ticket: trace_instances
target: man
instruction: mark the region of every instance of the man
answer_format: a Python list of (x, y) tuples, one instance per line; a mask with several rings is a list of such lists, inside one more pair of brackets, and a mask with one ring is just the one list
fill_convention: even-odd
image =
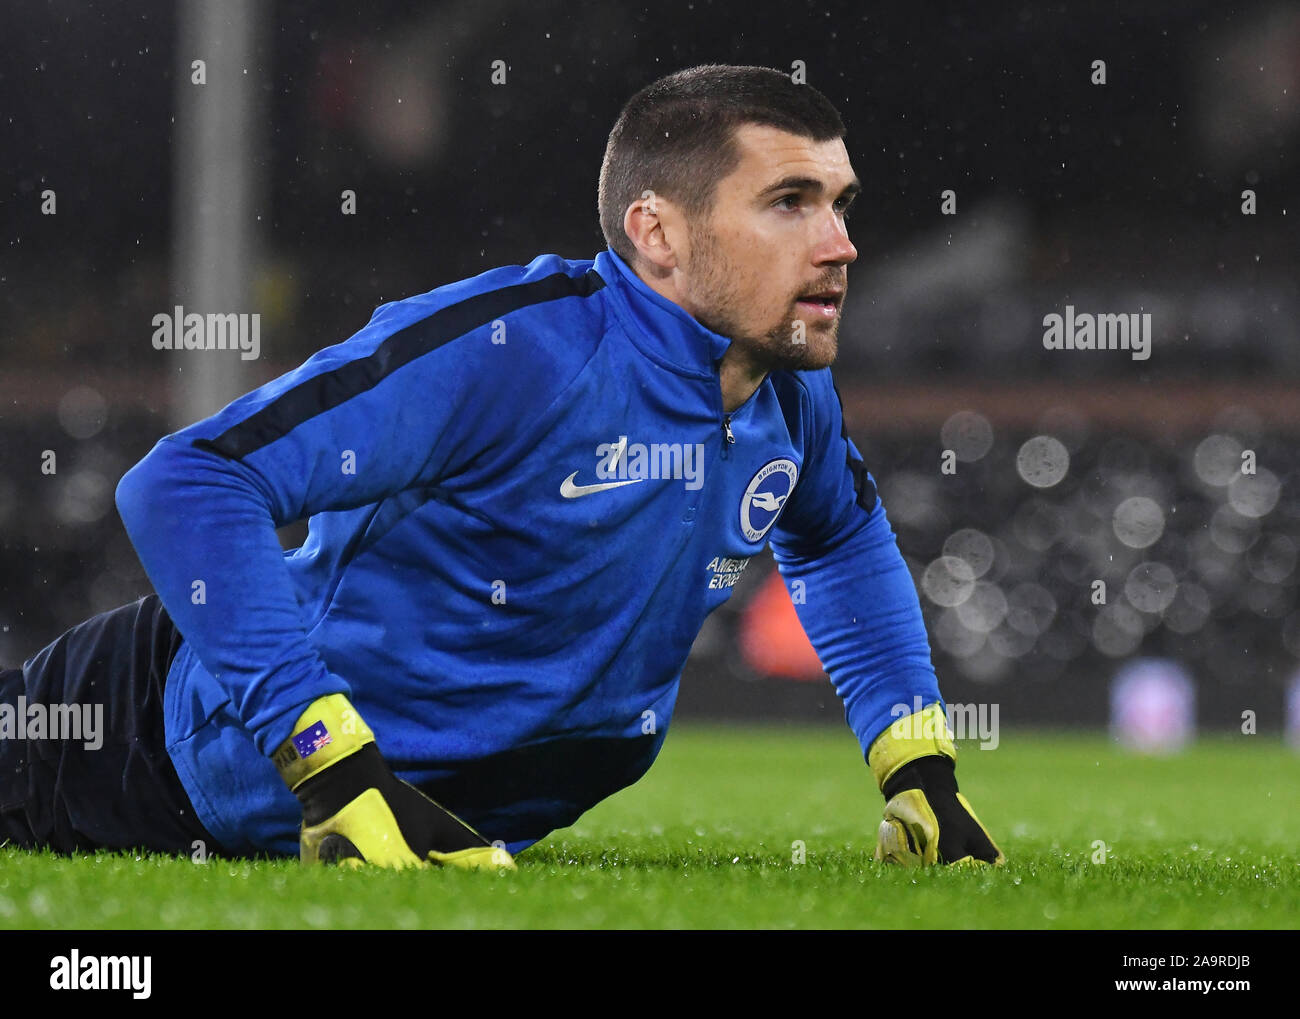
[[(123, 762), (123, 785), (87, 804), (81, 783), (48, 777), (89, 771), (65, 759), (29, 763), (24, 819), (8, 791), (10, 837), (24, 844), (127, 845), (185, 851), (194, 840), (226, 854), (299, 853), (305, 861), (495, 867), (644, 774), (658, 753), (672, 715), (681, 668), (706, 616), (730, 595), (726, 578), (770, 539), (784, 579), (801, 587), (800, 618), (846, 704), (846, 715), (887, 802), (875, 856), (900, 863), (1002, 862), (1002, 855), (956, 788), (950, 742), (915, 591), (860, 453), (847, 437), (831, 375), (848, 264), (857, 257), (844, 221), (857, 190), (838, 114), (821, 93), (767, 68), (700, 66), (654, 82), (628, 101), (609, 137), (598, 194), (607, 250), (588, 262), (545, 255), (380, 308), (362, 331), (200, 422), (165, 438), (118, 485), (117, 506), (162, 602), (146, 600), (83, 624), (27, 664), (20, 684), (30, 698), (95, 685), (84, 676), (104, 676)], [(310, 516), (310, 534), (301, 548), (282, 554), (275, 528)], [(918, 697), (926, 710), (895, 723), (890, 709)], [(111, 803), (156, 803), (152, 821)]]

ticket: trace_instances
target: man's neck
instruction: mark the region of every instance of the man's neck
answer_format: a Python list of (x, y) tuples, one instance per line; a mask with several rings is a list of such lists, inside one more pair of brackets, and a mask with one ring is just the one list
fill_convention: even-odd
[(729, 414), (747, 401), (762, 383), (767, 374), (766, 370), (756, 366), (746, 356), (734, 340), (725, 353), (720, 365), (720, 378), (724, 412)]
[[(766, 377), (767, 371), (755, 365), (740, 345), (733, 339), (721, 362), (720, 375), (724, 413), (731, 413), (749, 399)], [(657, 274), (647, 271), (641, 266), (632, 265), (633, 271), (644, 284), (661, 296), (673, 302), (695, 318), (690, 308), (682, 299), (673, 283), (670, 275), (663, 273)]]

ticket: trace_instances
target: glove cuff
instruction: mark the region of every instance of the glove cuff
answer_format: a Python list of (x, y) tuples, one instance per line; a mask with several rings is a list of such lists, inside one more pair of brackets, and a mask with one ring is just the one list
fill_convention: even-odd
[(872, 744), (868, 753), (868, 763), (882, 792), (887, 781), (903, 766), (921, 757), (941, 754), (955, 762), (956, 752), (940, 702), (936, 701), (922, 710), (894, 721)]
[(291, 790), (296, 790), (301, 783), (374, 741), (374, 735), (345, 695), (336, 692), (314, 700), (298, 718), (289, 737), (271, 756), (282, 778)]

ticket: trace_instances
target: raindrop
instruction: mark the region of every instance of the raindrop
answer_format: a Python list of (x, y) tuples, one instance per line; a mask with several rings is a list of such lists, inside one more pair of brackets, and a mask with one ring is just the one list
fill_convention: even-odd
[(960, 462), (972, 462), (977, 461), (987, 454), (993, 443), (993, 429), (987, 418), (975, 411), (959, 411), (948, 418), (941, 427), (940, 437), (943, 448), (952, 450)]
[(1144, 633), (1142, 620), (1134, 609), (1121, 603), (1108, 605), (1097, 615), (1092, 630), (1092, 644), (1102, 653), (1109, 657), (1120, 658), (1133, 654), (1140, 644)]
[(966, 657), (978, 651), (983, 645), (986, 639), (985, 634), (970, 629), (962, 623), (955, 610), (945, 608), (932, 623), (931, 631), (936, 643), (948, 654), (958, 658)]
[(1257, 543), (1247, 554), (1247, 564), (1249, 571), (1254, 578), (1265, 583), (1280, 584), (1291, 576), (1295, 568), (1297, 555), (1295, 543), (1288, 537), (1281, 535), (1272, 535)]
[(1057, 613), (1057, 605), (1050, 591), (1039, 585), (1029, 581), (1018, 585), (1010, 591), (1007, 597), (1008, 608), (1006, 621), (1009, 626), (1031, 637), (1037, 637), (1049, 628)]
[(1217, 548), (1232, 555), (1237, 555), (1245, 552), (1255, 544), (1259, 535), (1259, 527), (1256, 521), (1240, 514), (1228, 506), (1221, 506), (1212, 516), (1209, 528), (1210, 539)]
[(1038, 646), (1053, 660), (1063, 663), (1067, 663), (1079, 657), (1086, 651), (1088, 639), (1070, 626), (1056, 626), (1038, 640)]
[(1276, 506), (1280, 493), (1280, 484), (1276, 475), (1264, 467), (1253, 475), (1239, 474), (1228, 484), (1228, 501), (1235, 510), (1244, 516), (1258, 518), (1265, 516)]
[(1112, 524), (1115, 535), (1126, 546), (1137, 549), (1147, 548), (1154, 544), (1163, 534), (1165, 524), (1163, 511), (1155, 501), (1145, 496), (1135, 496), (1122, 501), (1114, 512)]
[(974, 577), (979, 578), (984, 576), (993, 564), (994, 556), (994, 547), (992, 541), (981, 531), (971, 528), (967, 528), (954, 532), (945, 542), (943, 548), (944, 555), (960, 558), (970, 566)]
[(969, 628), (984, 633), (989, 633), (1002, 623), (1006, 616), (1008, 608), (1006, 597), (997, 585), (984, 581), (977, 581), (969, 597), (956, 606), (956, 610), (961, 622)]
[(992, 649), (1001, 655), (1008, 658), (1017, 658), (1022, 657), (1033, 649), (1035, 637), (1017, 629), (1004, 625), (997, 628), (988, 637), (989, 644)]
[(923, 591), (935, 604), (945, 607), (954, 607), (961, 604), (971, 597), (976, 581), (971, 567), (962, 559), (951, 556), (942, 556), (929, 564), (922, 576), (921, 586)]
[(1068, 470), (1070, 457), (1066, 447), (1054, 437), (1041, 435), (1027, 440), (1020, 448), (1017, 457), (1017, 471), (1022, 479), (1036, 488), (1049, 488), (1059, 483), (1065, 476)]
[(54, 510), (55, 515), (60, 522), (68, 524), (88, 524), (99, 520), (106, 515), (112, 502), (113, 488), (106, 476), (94, 470), (79, 470), (70, 474), (60, 488)]
[(1193, 457), (1194, 467), (1197, 475), (1205, 484), (1217, 487), (1227, 486), (1235, 477), (1240, 477), (1242, 445), (1239, 441), (1228, 435), (1216, 434), (1206, 438), (1198, 445)]
[(1205, 589), (1195, 583), (1185, 583), (1179, 584), (1172, 602), (1162, 613), (1162, 621), (1167, 628), (1180, 635), (1190, 635), (1203, 627), (1208, 619), (1212, 608), (1211, 601)]
[(1046, 551), (1057, 541), (1063, 527), (1062, 512), (1058, 507), (1038, 498), (1032, 498), (1018, 508), (1012, 523), (1013, 533), (1020, 544), (1034, 551)]
[(1173, 570), (1162, 562), (1142, 562), (1129, 573), (1124, 589), (1125, 596), (1132, 606), (1142, 613), (1161, 613), (1173, 602), (1178, 586)]
[(1220, 590), (1232, 584), (1236, 570), (1237, 560), (1233, 554), (1223, 551), (1213, 540), (1200, 536), (1193, 546), (1193, 568), (1211, 589)]

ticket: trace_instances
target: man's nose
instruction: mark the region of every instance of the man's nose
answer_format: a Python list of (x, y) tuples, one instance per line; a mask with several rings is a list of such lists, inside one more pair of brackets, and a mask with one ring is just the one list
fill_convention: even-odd
[(831, 212), (828, 230), (818, 246), (816, 262), (820, 265), (829, 264), (849, 264), (856, 260), (858, 254), (856, 248), (849, 239), (846, 226), (841, 217)]

